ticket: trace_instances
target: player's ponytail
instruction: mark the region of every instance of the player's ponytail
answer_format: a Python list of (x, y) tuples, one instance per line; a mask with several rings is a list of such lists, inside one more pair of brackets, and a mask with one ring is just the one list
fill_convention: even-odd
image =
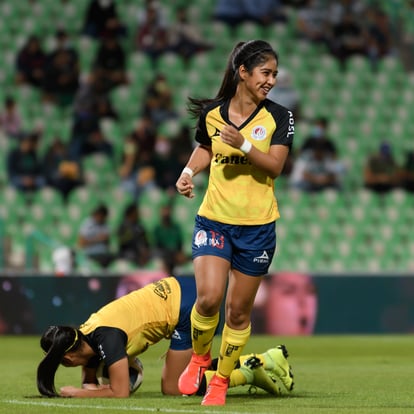
[(54, 383), (55, 379), (55, 374), (65, 354), (70, 351), (75, 351), (80, 347), (82, 335), (81, 332), (74, 328), (65, 326), (50, 326), (43, 335), (40, 342), (41, 347), (46, 353), (45, 357), (40, 363), (37, 370), (37, 386), (41, 395), (49, 397), (58, 397), (59, 395), (56, 391)]
[(240, 83), (239, 68), (242, 64), (250, 74), (255, 67), (267, 61), (271, 57), (275, 58), (278, 62), (278, 56), (274, 49), (266, 41), (260, 40), (252, 40), (247, 42), (239, 42), (232, 51), (229, 57), (223, 79), (216, 97), (212, 99), (203, 99), (189, 98), (189, 102), (188, 109), (190, 114), (197, 118), (201, 115), (203, 108), (208, 104), (231, 99), (236, 93), (238, 83)]

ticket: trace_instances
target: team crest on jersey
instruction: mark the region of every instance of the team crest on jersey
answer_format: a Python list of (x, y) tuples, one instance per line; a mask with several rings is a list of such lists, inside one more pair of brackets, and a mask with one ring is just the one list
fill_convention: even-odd
[(252, 131), (251, 133), (251, 137), (255, 140), (260, 141), (266, 138), (266, 128), (263, 126), (255, 126)]
[(195, 236), (194, 243), (197, 247), (204, 246), (206, 246), (208, 241), (207, 233), (203, 230), (199, 230), (196, 234)]

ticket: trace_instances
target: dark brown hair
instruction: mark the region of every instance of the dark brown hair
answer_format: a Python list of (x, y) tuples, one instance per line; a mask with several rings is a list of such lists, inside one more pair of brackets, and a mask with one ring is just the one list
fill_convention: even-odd
[(78, 329), (67, 326), (50, 326), (41, 337), (40, 344), (46, 355), (40, 363), (37, 370), (37, 386), (39, 391), (43, 396), (52, 397), (58, 397), (59, 395), (56, 391), (54, 384), (55, 374), (65, 354), (70, 351), (75, 351), (79, 349), (82, 341), (83, 335)]
[(240, 80), (238, 69), (243, 65), (249, 73), (252, 73), (253, 69), (259, 65), (267, 61), (270, 57), (275, 58), (278, 62), (278, 55), (268, 42), (261, 40), (253, 40), (246, 42), (240, 42), (235, 46), (230, 55), (220, 88), (215, 98), (205, 99), (198, 99), (189, 97), (188, 111), (196, 118), (200, 117), (201, 112), (206, 105), (212, 103), (230, 99), (234, 96), (238, 84)]

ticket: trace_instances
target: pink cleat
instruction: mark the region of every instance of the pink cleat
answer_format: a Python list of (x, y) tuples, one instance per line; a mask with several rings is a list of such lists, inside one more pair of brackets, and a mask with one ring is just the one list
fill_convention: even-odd
[(189, 363), (179, 378), (178, 383), (178, 387), (180, 392), (184, 395), (192, 395), (197, 392), (202, 380), (205, 371), (210, 368), (211, 362), (211, 357), (209, 351), (206, 355), (198, 355), (193, 352), (191, 359)]
[(224, 378), (214, 375), (211, 380), (209, 384), (205, 395), (200, 405), (207, 406), (216, 406), (225, 405), (226, 399), (227, 390), (230, 382), (229, 378)]

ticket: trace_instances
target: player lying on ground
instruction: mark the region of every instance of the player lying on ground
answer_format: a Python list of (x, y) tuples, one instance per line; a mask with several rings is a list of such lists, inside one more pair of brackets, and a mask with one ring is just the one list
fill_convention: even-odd
[[(131, 360), (162, 339), (170, 339), (170, 345), (167, 351), (161, 379), (161, 391), (167, 395), (179, 395), (178, 379), (191, 357), (190, 314), (195, 298), (195, 286), (194, 279), (190, 277), (169, 277), (157, 281), (111, 302), (96, 312), (90, 315), (89, 319), (78, 328), (63, 326), (50, 326), (41, 338), (41, 346), (46, 354), (37, 369), (37, 384), (39, 392), (44, 396), (83, 397), (128, 397), (130, 393), (130, 383), (129, 366)], [(286, 389), (291, 390), (293, 386), (293, 378), (287, 358), (287, 352), (285, 346), (279, 346), (259, 355), (246, 355), (240, 359), (241, 366), (233, 371), (230, 386), (249, 384), (257, 386), (275, 395), (279, 395), (280, 389), (276, 382), (276, 378), (281, 380)], [(56, 371), (60, 364), (67, 367), (82, 366), (82, 388), (71, 386), (64, 386), (57, 393), (54, 383)], [(100, 385), (97, 380), (97, 370), (101, 362), (108, 369), (109, 385)], [(214, 371), (206, 371), (204, 378), (200, 380), (199, 392), (203, 393)]]

